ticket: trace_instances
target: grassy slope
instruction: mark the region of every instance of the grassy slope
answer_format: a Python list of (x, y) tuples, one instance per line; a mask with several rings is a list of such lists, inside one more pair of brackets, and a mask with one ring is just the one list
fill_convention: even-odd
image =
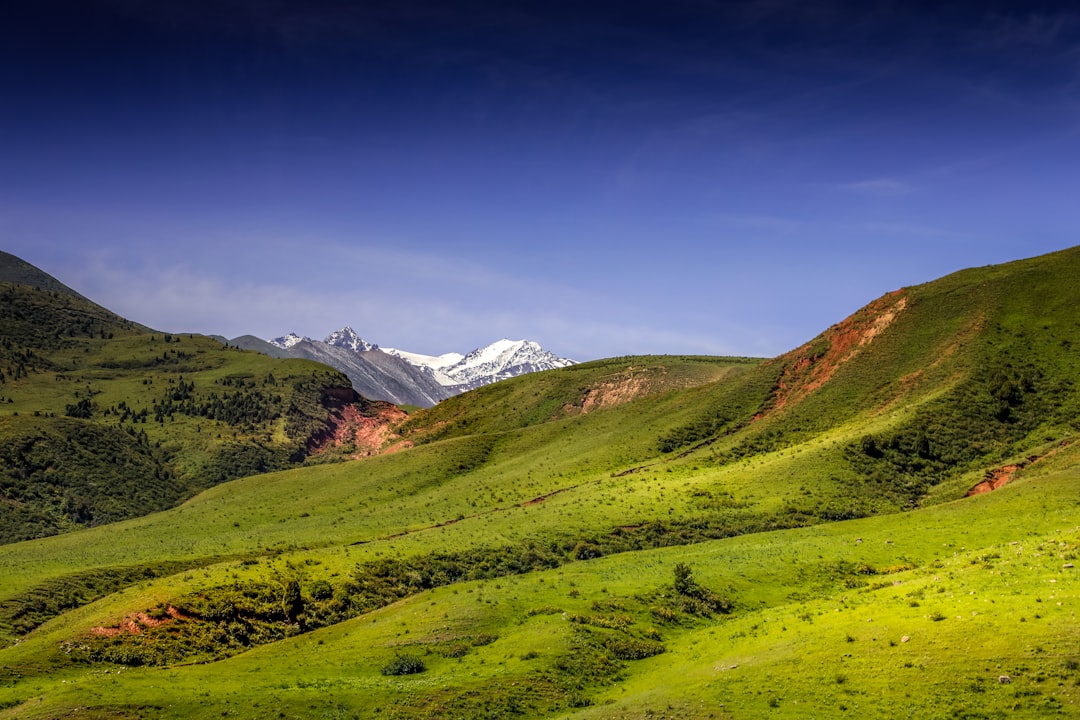
[[(411, 430), (426, 445), (359, 463), (306, 469), (227, 483), (165, 514), (0, 549), (0, 600), (80, 570), (230, 556), (245, 557), (127, 584), (127, 589), (59, 616), (1, 653), (0, 700), (21, 717), (60, 715), (79, 705), (181, 717), (218, 716), (224, 711), (264, 715), (255, 702), (293, 716), (478, 716), (522, 712), (527, 715), (759, 717), (885, 713), (924, 717), (1038, 715), (1076, 702), (1075, 585), (1067, 568), (1077, 541), (1075, 449), (1057, 445), (1075, 435), (1075, 394), (1062, 384), (1077, 371), (1068, 346), (1078, 333), (1073, 311), (1076, 251), (999, 268), (980, 269), (905, 291), (906, 305), (873, 341), (860, 345), (844, 335), (873, 326), (898, 299), (893, 297), (791, 354), (695, 388), (658, 394), (579, 416), (564, 412), (568, 372), (543, 393), (524, 378), (485, 408), (464, 396), (456, 416), (418, 415)], [(63, 652), (93, 627), (176, 598), (233, 582), (301, 580), (306, 594), (322, 579), (338, 588), (361, 562), (549, 542), (564, 556), (559, 569), (435, 588), (360, 617), (207, 665), (103, 673), (109, 666), (75, 663)], [(747, 531), (771, 522), (796, 524), (909, 506), (913, 486), (926, 506), (913, 512), (572, 561), (574, 544), (584, 540), (612, 553), (642, 525), (663, 525), (660, 543), (706, 539), (689, 529)], [(656, 615), (650, 608), (672, 602), (672, 568), (677, 561), (690, 562), (701, 584), (731, 597), (737, 610), (729, 616)], [(978, 452), (949, 456), (949, 443), (905, 450), (911, 431), (944, 410), (962, 408), (961, 419), (946, 417), (932, 441), (990, 426), (997, 434), (978, 438)], [(1007, 487), (987, 496), (955, 501), (993, 465), (1031, 454), (1046, 455)], [(615, 641), (655, 642), (659, 636), (666, 653), (612, 667), (601, 659)], [(1030, 385), (998, 398), (986, 367), (1038, 369)], [(404, 649), (423, 656), (429, 672), (409, 678), (384, 678), (378, 669)], [(925, 484), (911, 458), (942, 472), (945, 482)], [(889, 450), (879, 458), (858, 456), (867, 436)], [(469, 436), (469, 415), (486, 434)]]
[[(1078, 699), (1077, 578), (1070, 567), (1080, 542), (1074, 498), (1077, 475), (1070, 461), (1068, 469), (1034, 473), (996, 493), (907, 513), (591, 560), (547, 572), (432, 590), (366, 616), (213, 664), (160, 669), (123, 669), (60, 665), (36, 676), (31, 665), (56, 651), (75, 627), (172, 590), (173, 582), (146, 584), (50, 627), (5, 653), (10, 687), (0, 689), (2, 699), (32, 700), (12, 711), (19, 717), (56, 717), (76, 706), (99, 706), (170, 717), (265, 716), (268, 707), (292, 717), (477, 716), (487, 706), (506, 711), (508, 698), (529, 714), (545, 705), (544, 675), (571, 654), (576, 625), (567, 617), (609, 615), (613, 606), (630, 616), (635, 631), (656, 627), (668, 651), (658, 657), (626, 663), (619, 676), (585, 688), (593, 706), (576, 710), (557, 697), (551, 710), (583, 717), (740, 717), (871, 716), (954, 717), (966, 711), (989, 717), (1037, 717), (1058, 709), (1073, 713)], [(668, 586), (675, 561), (689, 562), (701, 584), (730, 592), (738, 607), (732, 616), (710, 620), (684, 618), (678, 625), (660, 623), (636, 596)], [(403, 650), (424, 658), (429, 672), (410, 678), (386, 678), (378, 669)], [(844, 563), (917, 568), (866, 577), (843, 572)], [(442, 656), (452, 644), (467, 647), (462, 658)], [(499, 636), (488, 645), (472, 645), (482, 632)], [(326, 559), (309, 551), (316, 572)], [(1008, 686), (997, 683), (1003, 673), (1013, 680)], [(561, 612), (534, 612), (551, 606)]]

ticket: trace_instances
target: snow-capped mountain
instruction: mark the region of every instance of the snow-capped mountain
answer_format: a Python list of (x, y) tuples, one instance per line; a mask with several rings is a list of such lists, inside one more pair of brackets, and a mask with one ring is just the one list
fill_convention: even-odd
[(340, 330), (330, 333), (323, 342), (332, 346), (351, 350), (354, 352), (364, 352), (368, 351), (379, 350), (378, 345), (367, 342), (360, 337), (349, 325)]
[(436, 381), (458, 393), (504, 379), (528, 373), (564, 367), (575, 364), (573, 360), (559, 357), (532, 341), (501, 339), (487, 346), (474, 350), (466, 355), (451, 353), (438, 356), (429, 356), (406, 352), (390, 348), (383, 350), (429, 371)]
[(507, 378), (534, 372), (564, 367), (575, 364), (572, 360), (561, 358), (543, 348), (537, 343), (525, 340), (514, 341), (502, 339), (485, 347), (472, 351), (456, 364), (444, 370), (446, 374), (456, 379), (459, 385), (464, 385), (471, 389)]
[(573, 365), (575, 361), (559, 357), (532, 341), (503, 339), (464, 355), (454, 352), (433, 356), (379, 346), (364, 340), (349, 326), (328, 335), (323, 342), (290, 333), (272, 340), (267, 344), (252, 337), (236, 338), (233, 344), (271, 354), (283, 351), (285, 356), (313, 359), (342, 371), (352, 380), (355, 390), (370, 399), (428, 407), (448, 397), (500, 380), (528, 373)]
[(459, 353), (452, 352), (437, 356), (433, 356), (399, 350), (394, 348), (381, 348), (384, 352), (401, 358), (415, 365), (440, 370), (453, 365), (461, 361), (465, 356)]
[(399, 350), (394, 348), (382, 348), (383, 352), (394, 356), (423, 372), (441, 386), (447, 388), (453, 388), (458, 384), (456, 379), (444, 373), (445, 368), (451, 367), (462, 360), (465, 356), (459, 353), (452, 352), (437, 356), (433, 356)]
[[(359, 352), (378, 350), (378, 346), (363, 340), (349, 325), (329, 334), (322, 342), (328, 345)], [(311, 338), (290, 333), (269, 341), (270, 344), (282, 349), (289, 349), (301, 342), (316, 342)]]
[(270, 344), (282, 349), (288, 349), (300, 342), (306, 339), (294, 333), (289, 333), (285, 335), (268, 341)]

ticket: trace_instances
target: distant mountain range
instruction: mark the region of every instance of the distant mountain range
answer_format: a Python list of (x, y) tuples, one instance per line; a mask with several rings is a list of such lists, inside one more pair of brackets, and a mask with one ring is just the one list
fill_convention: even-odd
[(348, 326), (330, 334), (321, 341), (291, 333), (266, 341), (249, 335), (227, 340), (228, 344), (276, 357), (294, 357), (312, 359), (339, 370), (349, 377), (356, 391), (366, 398), (422, 407), (430, 407), (447, 398), (497, 381), (529, 373), (573, 365), (575, 361), (558, 356), (532, 341), (502, 339), (464, 355), (454, 352), (433, 356), (391, 348), (383, 348), (360, 337), (352, 328)]

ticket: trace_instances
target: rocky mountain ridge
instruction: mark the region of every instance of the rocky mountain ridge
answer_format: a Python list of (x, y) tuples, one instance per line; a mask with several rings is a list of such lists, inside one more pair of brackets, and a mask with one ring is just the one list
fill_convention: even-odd
[(401, 404), (429, 407), (451, 396), (501, 380), (529, 373), (573, 365), (575, 361), (557, 356), (533, 341), (502, 339), (463, 355), (455, 352), (432, 356), (391, 348), (384, 348), (365, 340), (349, 325), (330, 334), (322, 341), (289, 333), (265, 342), (248, 335), (227, 342), (243, 348), (283, 357), (301, 357), (319, 361), (343, 372), (353, 381), (354, 387), (364, 397)]

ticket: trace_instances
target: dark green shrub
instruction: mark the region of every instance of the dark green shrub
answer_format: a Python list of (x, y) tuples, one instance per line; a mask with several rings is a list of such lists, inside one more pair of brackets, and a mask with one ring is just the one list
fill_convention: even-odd
[(381, 674), (388, 676), (396, 676), (414, 674), (425, 672), (427, 668), (422, 659), (412, 655), (398, 655), (389, 663), (381, 668)]
[(603, 641), (604, 646), (611, 652), (614, 657), (620, 660), (638, 660), (664, 653), (667, 649), (662, 643), (629, 637), (611, 636)]
[(334, 590), (332, 585), (327, 580), (318, 580), (313, 583), (310, 589), (310, 593), (313, 600), (327, 600), (333, 597)]
[(681, 597), (680, 605), (685, 612), (706, 616), (714, 612), (725, 614), (730, 613), (733, 609), (733, 603), (727, 598), (699, 585), (694, 579), (690, 567), (684, 563), (679, 562), (674, 569), (674, 589)]
[(449, 658), (460, 658), (465, 656), (470, 650), (469, 646), (464, 643), (452, 643), (439, 649), (437, 652), (444, 657)]
[(593, 544), (584, 542), (580, 542), (574, 547), (573, 555), (576, 560), (587, 560), (601, 557), (603, 554), (600, 548)]

